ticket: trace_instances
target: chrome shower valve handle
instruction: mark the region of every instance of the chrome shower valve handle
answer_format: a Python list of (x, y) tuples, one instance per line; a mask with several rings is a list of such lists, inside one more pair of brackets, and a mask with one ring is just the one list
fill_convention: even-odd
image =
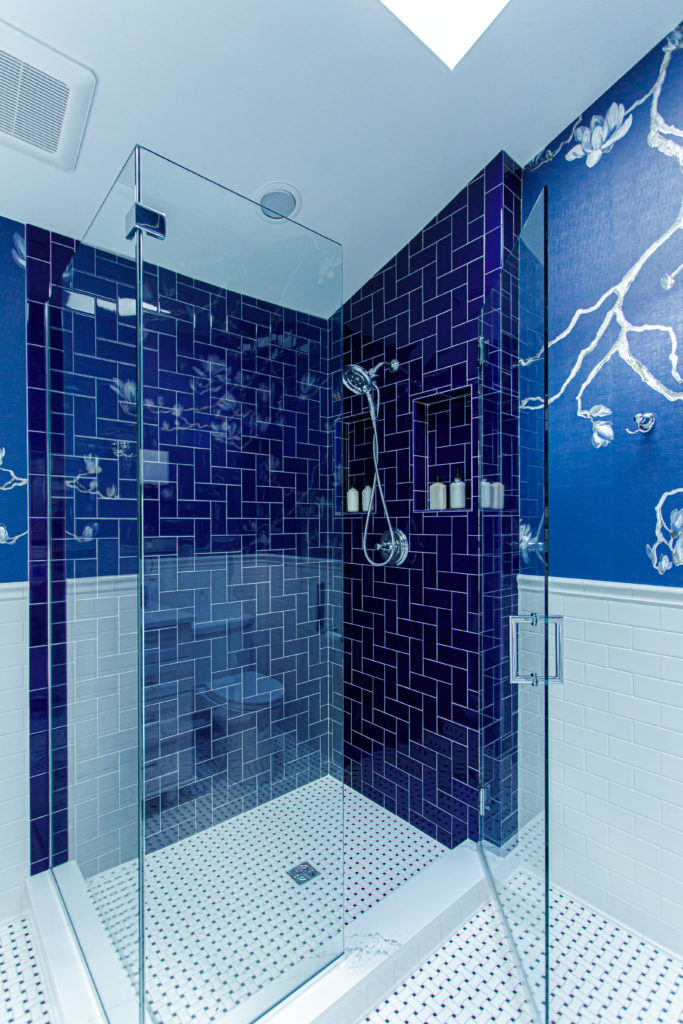
[(406, 559), (409, 552), (409, 544), (406, 534), (398, 528), (393, 528), (393, 540), (389, 530), (384, 532), (381, 539), (375, 546), (375, 550), (379, 552), (384, 561), (383, 564), (387, 566), (400, 566)]

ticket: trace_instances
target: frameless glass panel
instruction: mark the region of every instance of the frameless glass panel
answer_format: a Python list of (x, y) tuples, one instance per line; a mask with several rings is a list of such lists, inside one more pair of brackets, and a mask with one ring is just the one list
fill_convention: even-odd
[(342, 952), (341, 597), (338, 455), (341, 274), (341, 247), (294, 222), (266, 216), (259, 205), (151, 153), (140, 150), (140, 203), (165, 217), (165, 236), (138, 233), (141, 310), (144, 511), (145, 893), (146, 994), (149, 1014), (160, 1023), (196, 1015), (237, 1024), (255, 1019)]
[(549, 622), (547, 615), (546, 523), (546, 373), (545, 194), (532, 210), (492, 292), (487, 296), (479, 321), (480, 366), (479, 385), (479, 470), (481, 606), (480, 759), (482, 773), (480, 847), (532, 1008), (539, 1021), (547, 1021), (548, 880), (547, 875), (547, 689), (561, 673), (561, 621)]
[(51, 746), (53, 831), (51, 860), (54, 877), (109, 1020), (129, 1024), (139, 1017), (139, 935), (138, 636), (136, 401), (122, 383), (135, 378), (137, 363), (134, 245), (123, 238), (123, 212), (134, 198), (134, 167), (128, 162), (72, 258), (64, 247), (65, 270), (53, 285), (48, 306), (48, 427), (52, 738)]

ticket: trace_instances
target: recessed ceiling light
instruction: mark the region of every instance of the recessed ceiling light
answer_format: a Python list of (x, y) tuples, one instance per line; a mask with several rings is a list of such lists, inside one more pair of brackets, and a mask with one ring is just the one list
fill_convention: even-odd
[(452, 70), (504, 8), (510, 0), (430, 0), (380, 0), (390, 11)]
[(285, 182), (272, 182), (258, 189), (255, 199), (259, 204), (264, 216), (272, 220), (290, 219), (299, 211), (301, 204), (301, 196), (297, 189)]

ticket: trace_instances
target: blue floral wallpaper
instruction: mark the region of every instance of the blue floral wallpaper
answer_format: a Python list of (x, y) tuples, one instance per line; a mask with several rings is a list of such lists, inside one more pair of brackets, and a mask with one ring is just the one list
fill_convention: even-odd
[(4, 389), (0, 409), (0, 582), (27, 580), (27, 499), (26, 406), (26, 354), (24, 318), (26, 257), (24, 226), (0, 217), (0, 343), (2, 355), (3, 380), (10, 385)]
[[(550, 572), (557, 576), (683, 586), (683, 466), (680, 454), (683, 392), (683, 363), (679, 354), (683, 317), (683, 27), (677, 27), (529, 164), (524, 173), (524, 208), (527, 213), (544, 184), (549, 189), (550, 487)], [(542, 403), (530, 395), (525, 408), (540, 417)]]

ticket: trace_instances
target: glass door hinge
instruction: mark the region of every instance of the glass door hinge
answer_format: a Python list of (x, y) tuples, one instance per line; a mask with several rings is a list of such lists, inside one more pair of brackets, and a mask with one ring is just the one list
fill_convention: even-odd
[(160, 212), (136, 202), (129, 211), (126, 217), (126, 239), (131, 240), (137, 231), (141, 231), (153, 237), (162, 240), (166, 237), (166, 215)]
[(479, 789), (479, 815), (483, 817), (488, 809), (490, 804), (489, 799), (489, 790), (488, 786), (484, 786)]

